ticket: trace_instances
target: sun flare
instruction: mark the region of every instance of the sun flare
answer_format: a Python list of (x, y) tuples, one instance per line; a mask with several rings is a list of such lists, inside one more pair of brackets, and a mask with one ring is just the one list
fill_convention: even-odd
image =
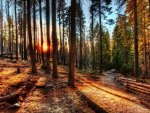
[(48, 47), (46, 43), (44, 43), (43, 46), (43, 50), (45, 53), (48, 49)]

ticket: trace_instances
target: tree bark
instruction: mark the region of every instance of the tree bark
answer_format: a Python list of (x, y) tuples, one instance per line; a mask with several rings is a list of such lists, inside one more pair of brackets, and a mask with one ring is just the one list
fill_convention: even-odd
[(27, 44), (26, 39), (26, 0), (24, 0), (24, 59), (27, 60), (27, 51), (26, 42)]
[(12, 54), (11, 41), (12, 43), (11, 38), (11, 22), (9, 9), (10, 5), (9, 1), (7, 1), (7, 9), (8, 13), (7, 17), (8, 25), (8, 32), (9, 42), (9, 46), (10, 58), (12, 61)]
[(134, 63), (135, 67), (135, 71), (134, 75), (138, 77), (139, 77), (139, 69), (138, 71), (139, 67), (139, 63), (138, 52), (138, 24), (137, 11), (137, 0), (133, 0), (134, 10), (134, 43), (135, 57), (135, 65)]
[(68, 82), (68, 86), (74, 87), (75, 86), (74, 82), (74, 78), (75, 66), (75, 61), (76, 57), (75, 59), (76, 55), (76, 23), (75, 19), (76, 15), (76, 0), (71, 0), (71, 35), (70, 39), (71, 37), (70, 42), (69, 57), (69, 71)]
[(3, 57), (3, 2), (1, 0), (1, 57)]
[(18, 26), (17, 19), (17, 7), (16, 0), (15, 1), (15, 18), (16, 30), (16, 60), (20, 59), (18, 57), (18, 33), (17, 35), (18, 31), (17, 24)]
[[(82, 19), (81, 15), (82, 17), (81, 12), (81, 10), (79, 15), (80, 17), (79, 16), (80, 20), (80, 56), (79, 65), (79, 69), (82, 69), (83, 64), (82, 51), (83, 47), (82, 49), (83, 46), (83, 42), (82, 31), (82, 22), (81, 17)], [(80, 6), (79, 7), (81, 8), (81, 0), (79, 0), (79, 4)]]
[[(62, 51), (63, 55), (62, 56), (63, 65), (65, 65), (65, 38), (64, 40), (65, 36), (65, 32), (64, 34), (65, 30), (65, 27), (64, 18), (64, 5), (62, 11), (63, 9), (62, 13), (63, 11), (62, 15), (63, 25), (63, 38)], [(62, 2), (62, 4), (63, 4), (63, 3)]]
[(91, 25), (92, 29), (91, 27), (92, 32), (91, 41), (91, 47), (92, 51), (91, 49), (92, 53), (92, 70), (95, 70), (96, 69), (95, 64), (95, 56), (94, 43), (94, 35), (93, 31), (94, 33), (93, 29), (94, 25), (94, 20), (93, 7), (93, 0), (92, 3), (92, 27)]
[(143, 22), (144, 26), (143, 25), (144, 29), (143, 27), (144, 33), (144, 56), (145, 68), (144, 73), (144, 77), (145, 79), (148, 75), (147, 76), (148, 73), (147, 68), (148, 70), (147, 59), (147, 43), (146, 34), (145, 27), (146, 29), (145, 24), (145, 11), (144, 14), (144, 24)]
[[(148, 68), (149, 72), (148, 78), (150, 78), (150, 32), (148, 35), (149, 39), (148, 37), (148, 46), (149, 54), (148, 52), (149, 56), (148, 54), (149, 62), (149, 70)], [(150, 0), (149, 1), (149, 21), (150, 19)]]
[(31, 14), (30, 7), (31, 9), (30, 3), (31, 5), (30, 0), (27, 0), (27, 7), (28, 11), (27, 9), (28, 18), (27, 16), (28, 22), (28, 30), (29, 44), (30, 54), (32, 69), (32, 73), (37, 73), (35, 60), (34, 57), (34, 55), (32, 43), (32, 38), (31, 25)]
[(59, 78), (58, 77), (57, 62), (57, 57), (58, 53), (57, 55), (58, 49), (57, 35), (56, 28), (56, 0), (52, 0), (52, 35), (53, 49), (53, 72), (52, 77), (55, 79)]
[[(61, 64), (62, 62), (62, 41), (61, 28), (61, 18), (60, 9), (59, 12), (59, 30), (60, 42), (60, 47), (59, 58)], [(60, 1), (61, 3), (61, 0)], [(60, 5), (60, 7), (61, 7), (61, 6)]]
[(20, 51), (21, 59), (23, 59), (23, 45), (22, 38), (23, 34), (22, 36), (23, 33), (22, 28), (22, 21), (23, 23), (22, 18), (22, 10), (20, 14), (19, 15), (20, 24), (19, 22), (20, 26)]
[(43, 33), (42, 20), (42, 7), (41, 0), (39, 0), (39, 6), (40, 20), (40, 24), (41, 38), (41, 52), (42, 62), (44, 66), (45, 64), (44, 58), (43, 45)]
[(50, 5), (49, 0), (46, 0), (46, 24), (47, 28), (46, 26), (47, 30), (47, 47), (48, 45), (47, 52), (47, 65), (46, 72), (49, 73), (50, 73), (51, 68), (50, 67), (50, 10), (49, 12), (50, 8)]
[(36, 61), (36, 10), (35, 3), (36, 5), (36, 0), (33, 0), (33, 28), (34, 40), (33, 38), (34, 42), (34, 58)]
[[(14, 31), (13, 20), (13, 16), (12, 19), (12, 27), (11, 25), (12, 29), (12, 54), (13, 52), (13, 46), (14, 48), (13, 44), (14, 36)], [(12, 55), (12, 57), (13, 57), (13, 56)]]
[(78, 43), (79, 43), (77, 38), (76, 43), (76, 62), (75, 67), (78, 68)]
[(102, 55), (103, 57), (102, 53), (103, 55), (102, 44), (102, 31), (101, 18), (101, 0), (99, 0), (99, 21), (100, 27), (99, 30), (100, 36), (99, 40), (100, 38), (99, 51), (100, 51), (99, 56), (100, 56), (99, 59), (99, 72), (101, 75), (102, 71)]

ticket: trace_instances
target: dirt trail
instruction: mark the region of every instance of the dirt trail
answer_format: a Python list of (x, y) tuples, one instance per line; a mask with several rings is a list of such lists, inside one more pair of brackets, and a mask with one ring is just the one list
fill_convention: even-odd
[[(89, 79), (90, 78), (86, 75), (81, 74), (77, 73), (76, 74), (77, 86), (78, 90), (84, 94), (84, 95), (92, 101), (96, 103), (97, 105), (101, 107), (105, 110), (110, 113), (150, 113), (150, 109), (149, 109), (140, 103), (140, 99), (133, 95), (117, 88), (113, 86), (116, 86), (116, 84), (112, 82), (113, 77), (109, 78), (104, 80), (104, 76), (101, 78), (103, 78), (101, 81), (100, 79), (96, 81)], [(91, 74), (90, 76), (92, 76)], [(109, 83), (106, 83), (107, 82)]]

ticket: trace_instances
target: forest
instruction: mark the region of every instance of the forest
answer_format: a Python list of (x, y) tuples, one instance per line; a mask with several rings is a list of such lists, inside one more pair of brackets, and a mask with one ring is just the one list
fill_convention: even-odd
[(0, 113), (150, 113), (150, 30), (150, 0), (0, 0)]

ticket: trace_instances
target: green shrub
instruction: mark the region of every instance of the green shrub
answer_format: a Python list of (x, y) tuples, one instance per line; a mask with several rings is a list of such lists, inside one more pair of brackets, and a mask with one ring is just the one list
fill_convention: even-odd
[(120, 71), (122, 74), (126, 74), (125, 75), (130, 73), (132, 69), (130, 65), (128, 64), (123, 64), (120, 70)]

